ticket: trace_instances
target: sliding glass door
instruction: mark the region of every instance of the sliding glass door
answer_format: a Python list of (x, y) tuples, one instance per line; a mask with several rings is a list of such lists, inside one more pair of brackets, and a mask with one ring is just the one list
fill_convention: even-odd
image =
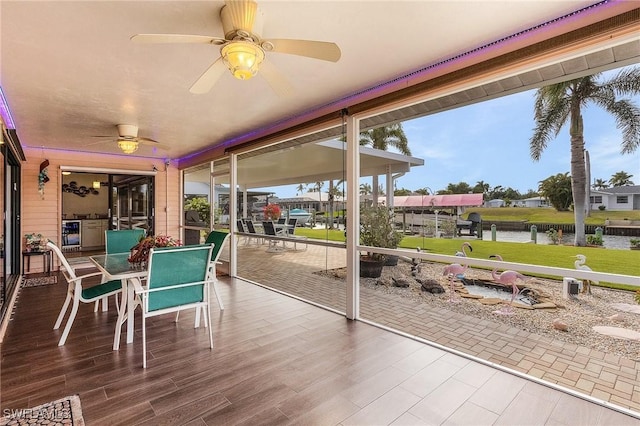
[(13, 294), (16, 290), (20, 274), (20, 247), (21, 243), (20, 228), (20, 161), (17, 153), (13, 150), (15, 146), (8, 134), (3, 130), (0, 134), (3, 142), (0, 146), (0, 205), (2, 213), (2, 234), (0, 240), (0, 321), (8, 314), (7, 309)]
[(151, 176), (134, 176), (110, 175), (110, 210), (111, 216), (110, 229), (145, 229), (148, 235), (154, 234), (154, 178)]

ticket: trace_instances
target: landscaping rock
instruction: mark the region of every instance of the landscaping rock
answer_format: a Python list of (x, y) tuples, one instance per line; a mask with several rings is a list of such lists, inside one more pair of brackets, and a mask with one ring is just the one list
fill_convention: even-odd
[(546, 302), (542, 303), (539, 303), (531, 306), (535, 309), (556, 309), (557, 307), (558, 306), (554, 303), (550, 302)]
[(640, 340), (640, 333), (634, 330), (616, 327), (600, 326), (594, 326), (592, 329), (598, 333), (606, 335), (614, 338), (630, 340)]
[(512, 307), (521, 309), (530, 310), (534, 310), (534, 308), (530, 305), (514, 301), (511, 305)]
[(415, 279), (421, 286), (421, 290), (427, 292), (434, 294), (439, 294), (445, 292), (444, 288), (441, 286), (439, 282), (433, 279)]
[(485, 298), (477, 300), (482, 304), (485, 305), (495, 305), (500, 304), (504, 301), (502, 299), (496, 298)]
[(396, 287), (402, 288), (406, 288), (409, 287), (410, 283), (408, 279), (404, 277), (392, 277), (392, 285)]
[(608, 319), (608, 320), (616, 322), (620, 322), (624, 321), (624, 317), (622, 314), (616, 313), (618, 314), (614, 314), (606, 318)]
[(567, 323), (559, 319), (554, 319), (552, 323), (554, 329), (561, 331), (568, 331), (568, 327)]
[(460, 293), (460, 296), (464, 298), (471, 299), (482, 299), (483, 297), (482, 295), (478, 295), (470, 294), (468, 292), (466, 293)]

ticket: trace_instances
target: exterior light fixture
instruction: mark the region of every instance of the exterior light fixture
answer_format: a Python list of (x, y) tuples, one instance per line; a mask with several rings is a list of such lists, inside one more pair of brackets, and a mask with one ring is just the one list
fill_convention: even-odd
[(242, 80), (247, 80), (253, 77), (257, 73), (259, 68), (265, 57), (265, 53), (261, 47), (248, 41), (236, 40), (224, 45), (221, 49), (222, 60), (236, 78)]
[(99, 181), (93, 181), (92, 187), (95, 189), (100, 189), (101, 184), (100, 183)]
[(126, 154), (131, 154), (137, 151), (138, 147), (138, 142), (131, 140), (121, 139), (119, 140), (118, 141), (118, 147)]

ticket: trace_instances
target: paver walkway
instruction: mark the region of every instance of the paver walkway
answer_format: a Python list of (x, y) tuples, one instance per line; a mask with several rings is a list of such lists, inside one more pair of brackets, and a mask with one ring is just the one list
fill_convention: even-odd
[[(640, 362), (531, 333), (496, 322), (482, 320), (443, 309), (439, 309), (392, 294), (386, 294), (361, 287), (360, 314), (362, 318), (435, 343), (570, 389), (635, 412), (640, 416)], [(323, 269), (332, 269), (345, 266), (345, 250), (341, 249), (311, 246), (305, 251), (288, 251), (281, 253), (265, 253), (266, 246), (249, 246), (239, 245), (238, 276), (276, 289), (339, 311), (345, 312), (346, 289), (344, 283), (313, 273)]]

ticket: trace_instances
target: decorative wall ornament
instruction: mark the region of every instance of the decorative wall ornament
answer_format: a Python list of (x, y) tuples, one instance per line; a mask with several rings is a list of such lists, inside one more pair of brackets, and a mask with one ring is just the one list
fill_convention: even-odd
[(49, 166), (49, 162), (46, 158), (40, 165), (39, 169), (38, 182), (38, 190), (40, 194), (41, 198), (44, 198), (44, 189), (45, 185), (49, 180), (47, 167)]
[(79, 187), (76, 181), (72, 181), (67, 184), (62, 184), (62, 192), (72, 193), (81, 197), (84, 197), (90, 194), (96, 195), (100, 194), (98, 190), (92, 187), (88, 187), (83, 185)]

